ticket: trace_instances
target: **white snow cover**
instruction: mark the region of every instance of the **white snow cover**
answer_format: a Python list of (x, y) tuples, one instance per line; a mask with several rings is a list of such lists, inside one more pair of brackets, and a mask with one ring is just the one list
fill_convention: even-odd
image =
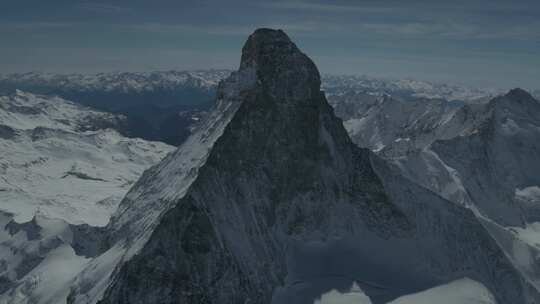
[(515, 195), (516, 199), (523, 201), (530, 202), (528, 203), (540, 204), (540, 186), (531, 186), (521, 189), (516, 189), (515, 191)]
[(403, 296), (395, 300), (388, 303), (389, 304), (470, 304), (496, 304), (495, 298), (485, 286), (480, 283), (468, 278), (464, 278), (439, 286), (415, 294)]
[(162, 88), (191, 87), (203, 90), (209, 90), (215, 88), (220, 80), (226, 77), (230, 74), (230, 70), (196, 70), (194, 71), (168, 71), (146, 72), (116, 72), (92, 74), (59, 74), (32, 72), (28, 73), (0, 75), (0, 81), (7, 81), (13, 83), (29, 84), (50, 86), (63, 89), (71, 89), (83, 91), (90, 91), (94, 90), (107, 92), (111, 91), (128, 92), (139, 92), (152, 91)]
[(360, 304), (372, 304), (370, 299), (361, 289), (355, 281), (353, 285), (349, 291), (343, 293), (335, 289), (334, 289), (329, 292), (322, 295), (320, 299), (315, 300), (314, 304), (353, 304), (351, 303)]
[(490, 88), (477, 88), (464, 85), (439, 83), (415, 80), (411, 79), (387, 79), (367, 76), (365, 75), (323, 75), (323, 89), (332, 94), (340, 94), (347, 90), (352, 90), (358, 92), (365, 92), (379, 95), (383, 94), (394, 95), (399, 95), (405, 92), (412, 97), (423, 98), (442, 98), (448, 100), (454, 100), (471, 101), (493, 96), (503, 93), (500, 89)]
[[(443, 285), (437, 286), (421, 292), (400, 297), (386, 304), (480, 304), (496, 304), (495, 298), (483, 284), (468, 278), (463, 278)], [(320, 299), (315, 299), (314, 304), (372, 304), (371, 299), (361, 290), (356, 281), (348, 292), (341, 292), (334, 289), (322, 295)]]
[(90, 110), (59, 98), (50, 98), (19, 92), (15, 96), (0, 96), (0, 124), (12, 128), (16, 135), (12, 138), (0, 138), (0, 210), (14, 214), (16, 221), (22, 222), (29, 221), (37, 211), (49, 217), (63, 219), (74, 224), (85, 223), (96, 226), (105, 226), (121, 199), (145, 169), (161, 160), (173, 147), (160, 143), (128, 138), (111, 129), (92, 131), (78, 131), (82, 124), (90, 123), (94, 118), (109, 119), (118, 119), (112, 114)]
[(69, 287), (72, 283), (76, 275), (80, 272), (90, 259), (81, 256), (77, 256), (71, 246), (64, 244), (50, 252), (42, 262), (22, 279), (22, 283), (12, 292), (0, 296), (0, 303), (13, 304), (26, 304), (35, 303), (30, 299), (34, 298), (39, 299), (39, 303), (64, 303), (69, 293)]
[[(0, 303), (5, 304), (65, 303), (75, 279), (89, 264), (93, 272), (98, 272), (92, 259), (74, 251), (74, 232), (69, 224), (88, 224), (92, 226), (105, 226), (121, 199), (145, 169), (156, 163), (172, 151), (173, 147), (166, 144), (125, 137), (112, 129), (99, 129), (99, 125), (91, 124), (106, 122), (113, 126), (124, 118), (112, 114), (93, 110), (56, 97), (40, 96), (19, 91), (14, 95), (0, 96), (0, 265), (0, 275), (9, 288), (0, 295)], [(120, 256), (112, 250), (101, 259), (103, 269), (112, 269)], [(97, 277), (108, 278), (104, 274)]]
[(11, 304), (23, 304), (36, 303), (34, 299), (39, 299), (38, 303), (63, 303), (67, 297), (71, 285), (76, 274), (78, 274), (90, 259), (80, 255), (76, 255), (71, 245), (73, 234), (68, 224), (64, 220), (50, 219), (38, 214), (32, 221), (33, 226), (25, 230), (8, 232), (7, 226), (12, 219), (8, 214), (0, 213), (0, 258), (3, 262), (3, 268), (1, 272), (3, 279), (12, 281), (15, 286), (0, 295), (0, 303)]
[[(526, 223), (525, 227), (509, 227), (508, 229), (517, 236), (517, 238), (527, 244), (540, 250), (540, 222), (529, 222), (531, 223)], [(540, 186), (530, 186), (522, 189), (515, 189), (515, 195), (516, 201), (521, 202), (532, 205), (540, 205)], [(531, 257), (529, 260), (533, 260)]]
[(525, 228), (517, 227), (510, 227), (509, 229), (516, 234), (519, 239), (532, 246), (536, 247), (540, 250), (540, 222), (535, 222), (531, 223), (528, 223)]
[[(28, 73), (0, 75), (0, 81), (7, 81), (13, 83), (44, 85), (65, 89), (72, 89), (84, 91), (96, 90), (103, 91), (138, 92), (151, 91), (161, 88), (172, 88), (186, 86), (204, 90), (215, 88), (219, 82), (230, 74), (231, 70), (196, 70), (192, 71), (166, 71), (144, 72), (118, 72), (91, 74), (59, 74), (32, 72)], [(464, 85), (437, 83), (408, 79), (387, 79), (360, 75), (322, 75), (323, 89), (330, 94), (337, 95), (349, 90), (366, 92), (370, 94), (379, 95), (387, 94), (392, 95), (406, 93), (413, 97), (426, 98), (443, 98), (449, 100), (459, 100), (470, 101), (487, 98), (502, 93), (500, 89), (488, 88), (476, 88)]]
[(96, 119), (118, 122), (126, 118), (122, 116), (94, 110), (54, 96), (41, 96), (17, 90), (13, 95), (0, 96), (0, 124), (8, 126), (15, 129), (24, 130), (30, 130), (39, 127), (41, 127), (74, 132), (79, 129), (88, 129), (92, 121)]

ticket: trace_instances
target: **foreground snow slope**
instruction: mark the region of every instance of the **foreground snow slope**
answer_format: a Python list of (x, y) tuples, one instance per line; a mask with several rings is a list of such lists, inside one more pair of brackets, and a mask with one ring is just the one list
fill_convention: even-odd
[(105, 226), (121, 199), (145, 169), (161, 160), (173, 148), (164, 144), (123, 137), (112, 128), (122, 127), (124, 117), (89, 109), (59, 98), (42, 96), (17, 91), (14, 95), (0, 96), (0, 303), (18, 304), (29, 303), (65, 303), (74, 279), (99, 251), (99, 241), (103, 235), (102, 228), (94, 226)]
[[(496, 304), (494, 296), (482, 284), (467, 278), (463, 278), (443, 285), (437, 286), (421, 292), (409, 295), (405, 295), (386, 304), (481, 304)], [(335, 289), (322, 295), (320, 298), (315, 300), (314, 304), (372, 304), (371, 300), (361, 289), (355, 282), (349, 290), (340, 291)]]
[(494, 297), (489, 290), (479, 283), (467, 278), (463, 278), (444, 285), (438, 286), (416, 294), (403, 296), (387, 304), (389, 304), (461, 304), (495, 304), (497, 303)]
[(0, 210), (12, 213), (18, 222), (29, 221), (39, 209), (40, 214), (50, 217), (62, 219), (75, 224), (85, 223), (96, 226), (104, 226), (108, 221), (111, 213), (115, 211), (120, 200), (145, 169), (161, 160), (173, 148), (161, 143), (125, 138), (111, 128), (121, 126), (123, 118), (107, 113), (94, 111), (59, 98), (44, 97), (18, 91), (15, 95), (0, 96)]

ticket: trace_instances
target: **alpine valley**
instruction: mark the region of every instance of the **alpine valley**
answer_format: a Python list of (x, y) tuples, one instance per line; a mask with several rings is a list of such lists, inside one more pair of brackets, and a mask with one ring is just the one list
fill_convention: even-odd
[(522, 88), (505, 92), (407, 80), (384, 80), (360, 76), (320, 76), (317, 66), (281, 30), (257, 29), (243, 45), (239, 69), (187, 72), (117, 73), (90, 75), (11, 74), (0, 78), (0, 282), (0, 304), (135, 304), (139, 303), (234, 304), (295, 304), (378, 303), (531, 304), (540, 302), (540, 102)]

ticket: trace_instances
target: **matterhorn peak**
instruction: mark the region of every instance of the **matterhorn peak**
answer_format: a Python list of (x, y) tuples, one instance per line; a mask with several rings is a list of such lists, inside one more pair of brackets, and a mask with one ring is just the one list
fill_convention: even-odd
[(282, 30), (264, 29), (258, 29), (252, 34), (248, 38), (242, 50), (240, 70), (251, 68), (255, 69), (257, 73), (257, 77), (263, 87), (267, 88), (273, 91), (275, 97), (283, 98), (304, 99), (308, 99), (318, 95), (320, 91), (321, 80), (319, 72), (311, 59), (303, 53), (298, 48)]

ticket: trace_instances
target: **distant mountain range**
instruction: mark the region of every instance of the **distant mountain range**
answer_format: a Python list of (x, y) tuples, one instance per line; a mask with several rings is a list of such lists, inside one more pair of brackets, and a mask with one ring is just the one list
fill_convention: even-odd
[(504, 93), (499, 89), (487, 89), (477, 88), (461, 85), (446, 84), (406, 79), (397, 80), (376, 78), (365, 76), (327, 75), (322, 77), (323, 83), (323, 88), (327, 95), (341, 95), (345, 93), (361, 93), (373, 95), (387, 95), (397, 99), (409, 100), (422, 99), (443, 99), (449, 101), (468, 101), (483, 100)]
[[(183, 91), (192, 89), (194, 93), (208, 92), (212, 91), (222, 79), (231, 73), (227, 70), (205, 70), (201, 71), (171, 71), (138, 73), (134, 72), (117, 72), (93, 74), (58, 74), (34, 72), (4, 75), (0, 77), (0, 88), (5, 91), (17, 86), (22, 90), (40, 90), (47, 94), (53, 93), (57, 90), (61, 92), (75, 91), (80, 92), (114, 92), (118, 93), (151, 92), (174, 92), (178, 90), (179, 94), (172, 100), (165, 99), (156, 101), (159, 105), (176, 104), (195, 104), (199, 102), (197, 94), (190, 99), (182, 95), (188, 93)], [(132, 103), (143, 102), (150, 102), (150, 100), (137, 100)], [(184, 100), (176, 100), (180, 97)]]
[[(184, 141), (190, 133), (190, 127), (204, 115), (211, 106), (219, 81), (231, 74), (230, 70), (207, 70), (205, 71), (173, 71), (138, 73), (126, 72), (93, 74), (95, 75), (35, 73), (13, 74), (0, 76), (0, 93), (12, 93), (17, 89), (38, 94), (54, 95), (101, 110), (125, 115), (129, 126), (123, 135), (161, 141), (177, 146)], [(326, 75), (322, 77), (323, 88), (330, 97), (353, 93), (361, 93), (379, 96), (386, 95), (405, 100), (412, 100), (420, 98), (434, 98), (455, 101), (467, 101), (488, 99), (503, 92), (493, 89), (480, 89), (463, 86), (440, 84), (410, 80), (388, 80), (359, 76), (344, 76)]]
[(220, 70), (205, 71), (138, 73), (109, 73), (90, 75), (75, 74), (63, 75), (40, 73), (10, 74), (0, 77), (0, 91), (6, 94), (13, 93), (16, 89), (37, 94), (58, 96), (99, 110), (126, 115), (128, 127), (123, 134), (132, 137), (139, 137), (149, 140), (157, 140), (176, 145), (182, 142), (189, 134), (189, 128), (211, 105), (218, 82), (230, 72)]
[[(203, 70), (199, 71), (171, 71), (138, 73), (134, 72), (126, 72), (91, 74), (57, 74), (33, 72), (28, 73), (0, 75), (0, 92), (5, 93), (17, 89), (44, 94), (69, 94), (69, 92), (100, 92), (112, 94), (140, 94), (140, 98), (135, 98), (129, 102), (133, 104), (144, 103), (154, 103), (161, 106), (178, 105), (195, 105), (207, 102), (212, 98), (219, 81), (227, 77), (232, 71), (228, 70)], [(327, 74), (322, 76), (322, 87), (328, 95), (338, 95), (344, 92), (353, 91), (380, 95), (384, 94), (407, 99), (418, 98), (435, 98), (439, 99), (469, 101), (497, 95), (504, 92), (499, 89), (485, 89), (459, 85), (447, 84), (405, 79), (396, 80), (352, 75), (335, 75)], [(156, 94), (161, 93), (160, 99), (151, 99), (152, 93)], [(107, 100), (100, 103), (106, 104)], [(540, 94), (540, 90), (535, 93)]]

